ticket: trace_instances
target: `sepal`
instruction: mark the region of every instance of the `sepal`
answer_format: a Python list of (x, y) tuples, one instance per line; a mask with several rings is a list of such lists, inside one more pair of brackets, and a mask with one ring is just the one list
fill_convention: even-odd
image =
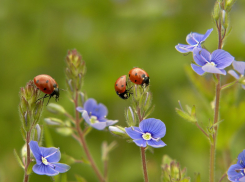
[(117, 125), (118, 126), (109, 126), (109, 131), (113, 134), (122, 138), (130, 139), (130, 138), (127, 134), (125, 130), (126, 129), (122, 127)]

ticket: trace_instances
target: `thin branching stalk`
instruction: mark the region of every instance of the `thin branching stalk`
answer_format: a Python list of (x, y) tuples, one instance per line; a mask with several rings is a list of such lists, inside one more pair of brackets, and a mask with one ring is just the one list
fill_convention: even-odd
[(24, 182), (28, 182), (29, 180), (29, 175), (27, 173), (28, 167), (31, 161), (30, 154), (30, 149), (29, 145), (30, 139), (30, 132), (29, 130), (26, 134), (26, 139), (27, 153), (27, 157), (25, 165), (25, 169)]

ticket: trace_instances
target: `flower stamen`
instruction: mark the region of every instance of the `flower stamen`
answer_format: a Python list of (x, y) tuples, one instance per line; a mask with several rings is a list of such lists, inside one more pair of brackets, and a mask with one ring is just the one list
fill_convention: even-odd
[(151, 140), (152, 138), (151, 133), (144, 133), (142, 136), (144, 140)]

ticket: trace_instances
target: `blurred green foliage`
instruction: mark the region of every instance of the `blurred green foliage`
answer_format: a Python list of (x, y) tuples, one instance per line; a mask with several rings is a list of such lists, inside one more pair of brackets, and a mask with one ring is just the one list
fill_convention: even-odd
[[(148, 169), (150, 181), (160, 181), (162, 156), (166, 154), (180, 162), (181, 166), (187, 167), (187, 175), (193, 178), (195, 173), (201, 173), (201, 181), (208, 181), (209, 161), (209, 143), (201, 132), (192, 124), (185, 121), (175, 113), (175, 107), (178, 107), (178, 100), (181, 100), (182, 104), (195, 105), (198, 120), (204, 123), (213, 117), (212, 112), (208, 109), (214, 93), (213, 80), (207, 76), (205, 80), (197, 77), (197, 80), (202, 80), (207, 89), (204, 94), (193, 85), (185, 72), (184, 66), (188, 66), (192, 60), (191, 54), (184, 56), (176, 51), (174, 47), (177, 43), (185, 43), (186, 35), (191, 32), (205, 33), (207, 29), (215, 28), (211, 18), (211, 13), (215, 1), (196, 0), (102, 0), (76, 0), (72, 1), (58, 0), (51, 1), (43, 0), (32, 1), (28, 0), (20, 1), (0, 0), (0, 78), (1, 83), (0, 128), (0, 182), (12, 182), (23, 181), (23, 171), (14, 157), (14, 150), (20, 151), (24, 143), (21, 137), (20, 122), (18, 110), (20, 88), (37, 75), (42, 74), (48, 74), (55, 78), (61, 88), (66, 89), (65, 78), (65, 57), (68, 49), (76, 48), (82, 55), (87, 67), (87, 72), (83, 89), (87, 95), (106, 105), (109, 111), (108, 119), (118, 119), (120, 125), (125, 126), (124, 111), (129, 104), (128, 102), (119, 98), (114, 91), (114, 83), (119, 76), (126, 74), (134, 67), (144, 68), (150, 76), (151, 82), (151, 88), (155, 110), (151, 116), (165, 122), (167, 129), (167, 133), (163, 140), (168, 146), (147, 153)], [(225, 173), (231, 163), (245, 147), (244, 139), (245, 135), (245, 111), (245, 92), (237, 85), (222, 92), (221, 103), (221, 119), (225, 119), (219, 127), (218, 138), (216, 170), (218, 179)], [(87, 137), (87, 141), (93, 156), (102, 170), (101, 153), (101, 145), (104, 140), (110, 143), (115, 139), (119, 146), (110, 154), (109, 167), (109, 181), (126, 181), (139, 182), (143, 181), (139, 148), (133, 143), (128, 143), (124, 140), (115, 137), (108, 132), (93, 130)], [(232, 54), (236, 59), (245, 61), (245, 20), (245, 1), (237, 1), (232, 10), (230, 19), (233, 30), (227, 39), (224, 49)], [(62, 152), (79, 159), (84, 156), (80, 147), (76, 141), (70, 137), (61, 136), (52, 129), (46, 127), (53, 140), (53, 145), (60, 148)], [(97, 181), (94, 173), (88, 165), (79, 163), (71, 165), (71, 169), (66, 175), (69, 181), (75, 181), (79, 175), (89, 181)], [(74, 109), (67, 92), (61, 92), (59, 103), (72, 114)], [(215, 29), (204, 45), (211, 51), (217, 49), (217, 35)], [(32, 174), (29, 181), (53, 181), (50, 177)], [(43, 118), (51, 116), (44, 107)], [(226, 80), (234, 80), (228, 75)], [(205, 93), (208, 99), (204, 98)]]

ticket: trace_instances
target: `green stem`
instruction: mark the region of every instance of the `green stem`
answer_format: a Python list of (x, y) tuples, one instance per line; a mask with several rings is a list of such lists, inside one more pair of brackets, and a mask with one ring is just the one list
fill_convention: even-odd
[(30, 139), (30, 132), (29, 130), (26, 134), (26, 138), (27, 152), (27, 157), (25, 167), (25, 169), (24, 182), (28, 182), (29, 180), (29, 175), (27, 173), (28, 167), (30, 163), (31, 160), (30, 155), (30, 149), (29, 145)]
[(148, 182), (148, 178), (147, 169), (146, 161), (145, 148), (143, 147), (140, 148), (141, 152), (142, 166), (143, 167), (144, 179), (145, 182)]
[[(93, 159), (93, 157), (91, 155), (89, 150), (83, 133), (80, 127), (80, 124), (79, 113), (76, 109), (76, 129), (79, 136), (79, 140), (84, 149), (86, 155), (88, 159), (89, 160), (92, 167), (96, 174), (99, 179), (100, 182), (104, 182), (105, 180), (103, 176), (101, 174)], [(76, 95), (74, 100), (75, 108), (79, 107), (78, 106), (78, 93), (76, 90)]]

